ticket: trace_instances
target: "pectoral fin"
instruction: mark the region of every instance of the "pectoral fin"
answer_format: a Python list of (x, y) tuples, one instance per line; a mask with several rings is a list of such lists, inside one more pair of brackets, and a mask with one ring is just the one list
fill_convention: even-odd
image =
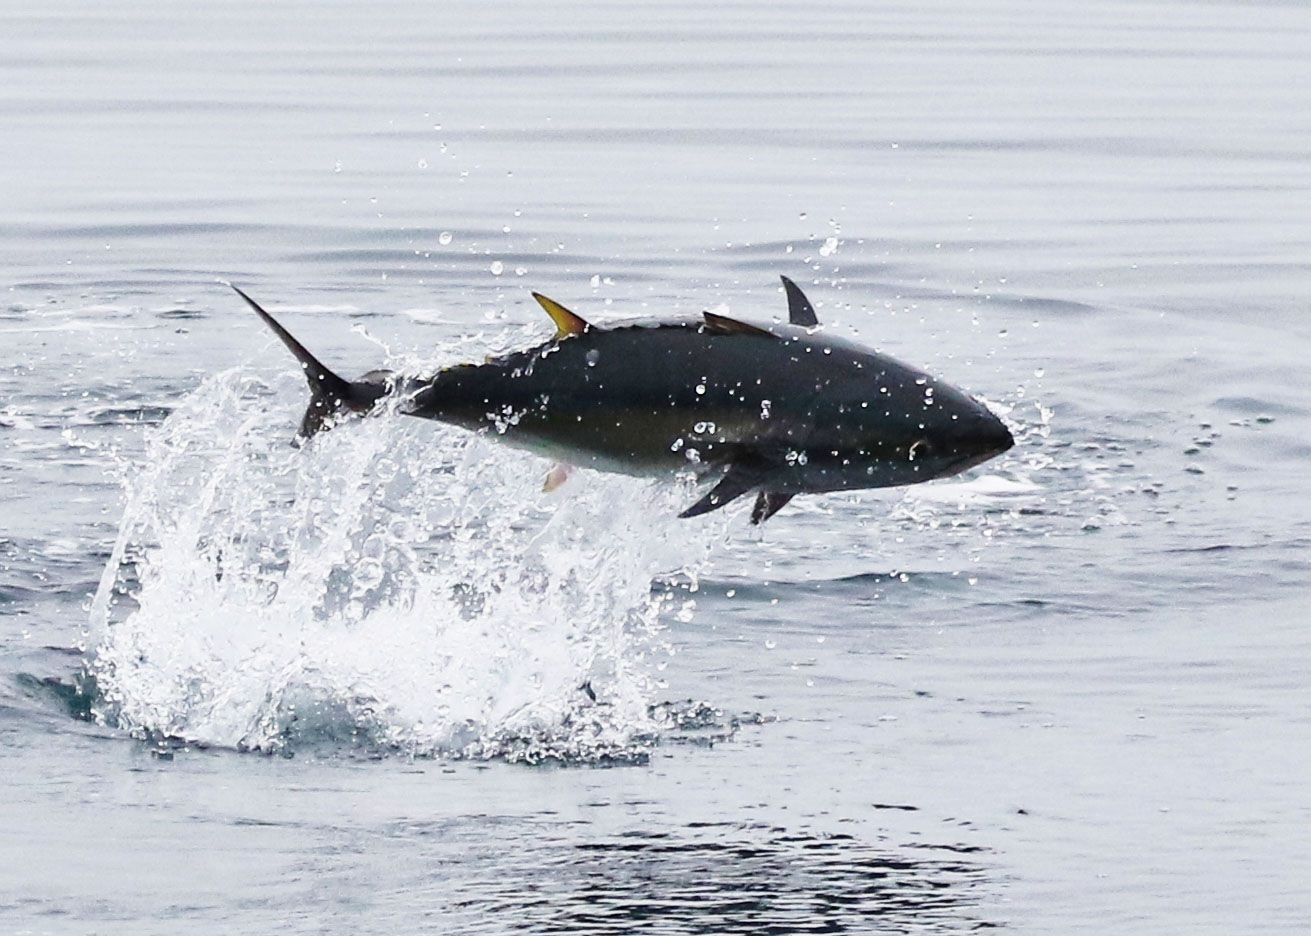
[(752, 511), (751, 520), (752, 525), (759, 525), (776, 513), (792, 499), (793, 494), (775, 493), (760, 491)]
[(679, 515), (682, 518), (691, 518), (720, 508), (757, 487), (761, 479), (761, 473), (757, 468), (740, 462), (734, 462), (716, 485), (698, 501)]

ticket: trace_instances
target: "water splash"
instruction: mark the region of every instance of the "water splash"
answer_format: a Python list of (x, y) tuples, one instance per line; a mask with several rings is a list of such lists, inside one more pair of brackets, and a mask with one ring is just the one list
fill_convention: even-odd
[(96, 717), (138, 734), (260, 751), (352, 746), (427, 755), (576, 760), (639, 759), (666, 720), (652, 706), (653, 682), (646, 659), (661, 646), (659, 612), (665, 596), (651, 589), (654, 575), (703, 561), (717, 530), (678, 522), (675, 507), (687, 493), (588, 471), (553, 495), (541, 493), (547, 464), (473, 434), (418, 420), (370, 417), (321, 435), (300, 452), (285, 444), (304, 387), (290, 374), (272, 387), (236, 370), (206, 380), (148, 439), (145, 467), (131, 480), (120, 535), (93, 605), (89, 671), (97, 687)]

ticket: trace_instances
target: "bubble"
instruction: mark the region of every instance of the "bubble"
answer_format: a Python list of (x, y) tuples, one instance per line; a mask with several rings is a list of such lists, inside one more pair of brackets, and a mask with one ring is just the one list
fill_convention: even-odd
[(439, 234), (438, 241), (441, 246), (446, 246), (451, 244), (453, 239), (453, 234), (449, 231), (443, 231)]
[(502, 261), (496, 260), (491, 263), (490, 268), (491, 273), (496, 276), (500, 276), (504, 270), (504, 265)]

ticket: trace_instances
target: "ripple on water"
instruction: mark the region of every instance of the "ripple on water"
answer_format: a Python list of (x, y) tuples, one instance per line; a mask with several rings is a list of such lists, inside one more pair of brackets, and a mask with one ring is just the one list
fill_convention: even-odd
[(988, 884), (985, 867), (950, 844), (911, 848), (875, 847), (849, 834), (829, 834), (764, 825), (713, 822), (693, 823), (666, 831), (635, 830), (593, 841), (549, 843), (546, 855), (540, 847), (528, 847), (521, 856), (496, 856), (496, 873), (461, 883), (457, 914), (470, 916), (469, 933), (492, 929), (491, 920), (530, 919), (534, 933), (629, 934), (639, 925), (643, 933), (827, 933), (860, 932), (939, 934), (971, 932), (994, 925), (984, 918), (980, 903)]

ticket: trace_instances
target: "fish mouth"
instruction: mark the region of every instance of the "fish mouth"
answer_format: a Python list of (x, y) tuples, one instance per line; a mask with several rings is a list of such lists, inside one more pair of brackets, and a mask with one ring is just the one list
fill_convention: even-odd
[(1014, 438), (1009, 430), (1000, 420), (993, 417), (988, 426), (981, 432), (954, 446), (958, 457), (947, 465), (937, 477), (950, 477), (963, 473), (1000, 455), (1012, 448), (1015, 443)]

